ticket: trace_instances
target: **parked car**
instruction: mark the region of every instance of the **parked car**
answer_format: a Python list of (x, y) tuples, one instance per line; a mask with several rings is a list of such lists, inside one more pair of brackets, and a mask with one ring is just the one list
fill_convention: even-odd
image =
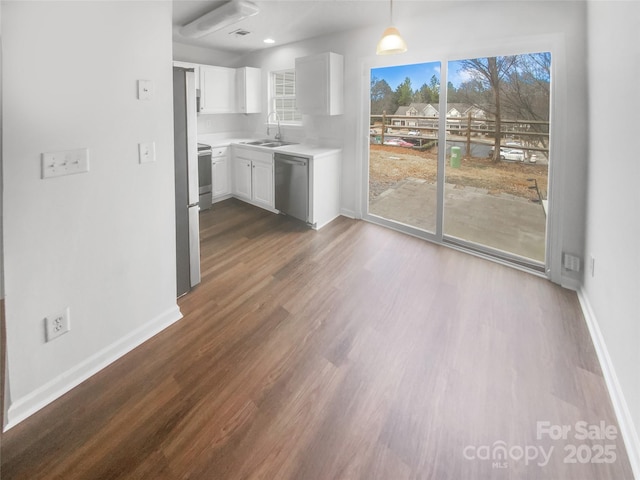
[(525, 155), (523, 150), (515, 149), (507, 149), (501, 148), (500, 156), (501, 160), (507, 160), (524, 162)]
[(391, 138), (386, 140), (385, 139), (384, 145), (395, 146), (410, 147), (415, 146), (411, 143), (399, 138)]
[[(520, 161), (523, 162), (525, 158), (525, 155), (523, 150), (504, 147), (500, 147), (500, 160)], [(493, 157), (494, 147), (491, 147), (488, 156), (489, 158)]]
[(417, 136), (421, 135), (421, 132), (418, 130), (410, 130), (408, 133), (408, 135)]

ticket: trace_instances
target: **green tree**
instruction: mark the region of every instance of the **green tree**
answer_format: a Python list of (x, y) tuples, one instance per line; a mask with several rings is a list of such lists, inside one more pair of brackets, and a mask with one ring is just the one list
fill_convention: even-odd
[(394, 114), (397, 108), (395, 101), (394, 93), (388, 83), (383, 79), (373, 78), (371, 80), (371, 114), (381, 115), (385, 110), (387, 114)]
[(431, 103), (431, 90), (428, 84), (424, 83), (419, 89), (414, 92), (413, 101), (417, 103)]
[(439, 101), (440, 87), (440, 80), (435, 76), (437, 75), (433, 74), (430, 80), (429, 87), (431, 94), (431, 98), (429, 103), (438, 103)]
[(450, 80), (447, 84), (447, 102), (452, 103), (457, 103), (461, 101), (459, 97), (459, 92), (451, 81)]
[(409, 77), (406, 77), (404, 81), (396, 88), (395, 94), (396, 102), (398, 106), (407, 106), (411, 104), (413, 100), (414, 94), (411, 85), (411, 81)]

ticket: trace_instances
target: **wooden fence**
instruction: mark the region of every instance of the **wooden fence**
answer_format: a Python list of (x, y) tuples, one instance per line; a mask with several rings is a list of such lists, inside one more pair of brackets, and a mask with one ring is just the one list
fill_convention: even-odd
[[(396, 138), (415, 139), (419, 140), (421, 145), (423, 140), (431, 141), (438, 140), (439, 124), (439, 117), (432, 117), (397, 115), (371, 115), (370, 124), (371, 128), (379, 128), (381, 133), (373, 132), (369, 136), (380, 136), (383, 144), (385, 140), (385, 135)], [(521, 141), (522, 145), (521, 149), (548, 153), (549, 121), (519, 120), (502, 119), (500, 132), (501, 144), (503, 139)], [(494, 139), (496, 135), (495, 120), (485, 118), (475, 117), (469, 114), (465, 117), (446, 117), (446, 132), (451, 135), (465, 137), (467, 145), (467, 152), (471, 151), (471, 143), (493, 144), (483, 139), (488, 138)], [(401, 131), (393, 132), (393, 129), (406, 130), (410, 131), (405, 133)]]

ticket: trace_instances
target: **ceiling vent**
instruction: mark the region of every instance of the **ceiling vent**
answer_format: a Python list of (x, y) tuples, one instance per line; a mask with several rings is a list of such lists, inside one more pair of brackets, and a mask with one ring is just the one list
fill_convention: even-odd
[(231, 35), (233, 35), (238, 37), (242, 37), (250, 34), (251, 32), (241, 29), (237, 29), (228, 33)]

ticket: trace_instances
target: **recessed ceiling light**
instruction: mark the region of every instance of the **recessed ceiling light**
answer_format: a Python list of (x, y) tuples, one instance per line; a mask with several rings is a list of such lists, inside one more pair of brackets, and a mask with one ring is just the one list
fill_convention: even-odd
[(267, 38), (263, 40), (264, 43), (269, 44), (274, 44), (275, 42), (275, 40), (271, 38)]

